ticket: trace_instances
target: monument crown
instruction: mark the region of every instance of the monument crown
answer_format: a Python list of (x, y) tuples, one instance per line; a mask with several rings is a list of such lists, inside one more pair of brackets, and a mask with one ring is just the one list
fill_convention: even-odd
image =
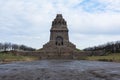
[(62, 14), (57, 14), (56, 18), (60, 19), (64, 18), (62, 16)]
[(57, 14), (57, 15), (53, 22), (52, 21), (52, 26), (61, 25), (66, 25), (67, 27), (67, 24), (63, 17), (62, 18), (62, 14)]

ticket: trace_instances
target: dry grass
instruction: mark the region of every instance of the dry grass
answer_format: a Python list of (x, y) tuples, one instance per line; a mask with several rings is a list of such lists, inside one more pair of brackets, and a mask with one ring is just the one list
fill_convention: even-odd
[(116, 62), (120, 62), (120, 53), (114, 53), (104, 56), (92, 56), (86, 57), (87, 60), (91, 60), (104, 61), (108, 61), (112, 62), (112, 61)]
[(3, 62), (7, 63), (6, 62), (21, 61), (30, 61), (39, 60), (39, 58), (38, 57), (28, 56), (22, 56), (18, 55), (20, 56), (15, 56), (15, 55), (8, 53), (10, 54), (0, 53), (0, 60), (1, 64)]

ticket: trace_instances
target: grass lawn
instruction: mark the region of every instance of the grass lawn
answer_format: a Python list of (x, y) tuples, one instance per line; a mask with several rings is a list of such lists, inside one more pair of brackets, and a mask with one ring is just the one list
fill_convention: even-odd
[[(15, 61), (29, 61), (40, 60), (40, 58), (39, 57), (29, 56), (23, 56), (19, 55), (17, 56), (10, 53), (5, 54), (7, 53), (0, 53), (0, 63), (7, 63)], [(81, 56), (80, 55), (79, 60), (88, 60), (99, 61), (103, 61), (116, 62), (120, 62), (120, 53), (114, 53), (104, 56)]]
[(104, 56), (90, 56), (86, 57), (86, 60), (91, 60), (104, 61), (108, 61), (113, 62), (111, 61), (116, 62), (120, 62), (120, 53), (114, 53)]
[(13, 55), (14, 54), (6, 53), (8, 54), (4, 53), (0, 53), (0, 63), (6, 63), (14, 61), (28, 61), (39, 60), (39, 58), (38, 57), (30, 56), (19, 56), (21, 55), (17, 56)]

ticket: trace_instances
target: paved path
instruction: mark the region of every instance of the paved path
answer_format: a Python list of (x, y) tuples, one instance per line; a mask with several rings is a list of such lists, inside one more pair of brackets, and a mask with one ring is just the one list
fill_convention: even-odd
[(40, 60), (42, 61), (25, 62), (17, 62), (9, 64), (1, 64), (0, 67), (0, 80), (120, 80), (120, 63), (108, 62), (89, 61), (88, 61), (70, 60)]

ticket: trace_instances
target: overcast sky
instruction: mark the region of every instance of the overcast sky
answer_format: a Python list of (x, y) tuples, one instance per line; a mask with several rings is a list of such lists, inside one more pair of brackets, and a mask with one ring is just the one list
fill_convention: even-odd
[(82, 49), (87, 47), (106, 43), (107, 42), (116, 41), (120, 40), (120, 0), (0, 0), (0, 42), (10, 42), (19, 44), (23, 44), (36, 48), (41, 48), (43, 44), (47, 43), (49, 40), (50, 33), (51, 23), (56, 16), (57, 13), (61, 13), (66, 21), (68, 26), (69, 30), (70, 41), (75, 44), (76, 44), (77, 48), (78, 48)]

